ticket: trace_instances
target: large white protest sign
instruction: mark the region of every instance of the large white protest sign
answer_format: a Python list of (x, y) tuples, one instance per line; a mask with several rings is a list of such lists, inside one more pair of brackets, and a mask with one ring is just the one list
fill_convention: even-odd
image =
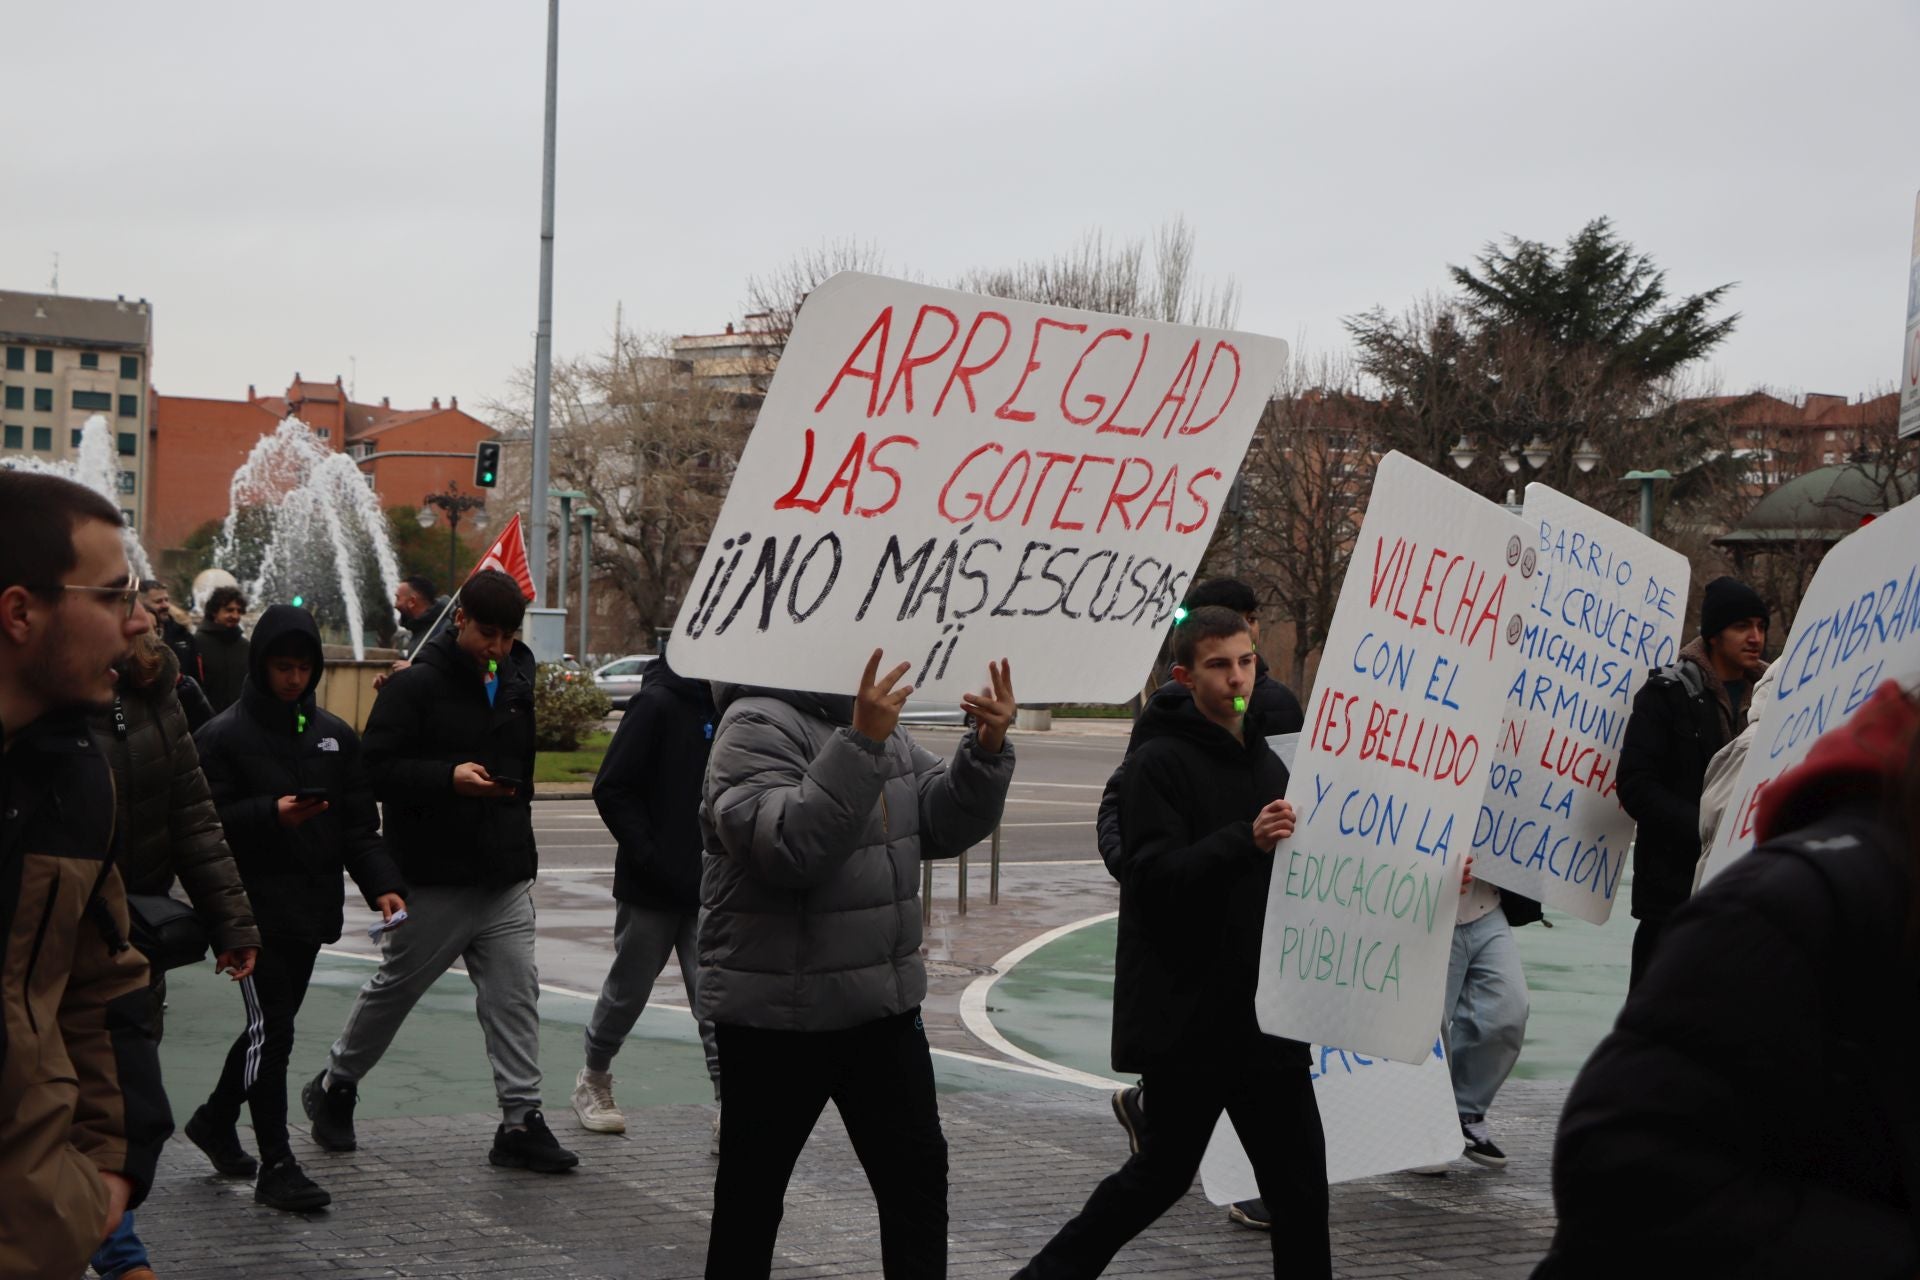
[(1777, 665), (1773, 699), (1762, 716), (1710, 854), (1704, 877), (1709, 879), (1754, 846), (1756, 809), (1764, 787), (1804, 759), (1820, 735), (1841, 725), (1886, 680), (1911, 688), (1920, 677), (1920, 501), (1909, 501), (1842, 540), (1827, 553), (1804, 596)]
[(1618, 799), (1618, 757), (1635, 696), (1652, 669), (1676, 660), (1691, 571), (1685, 556), (1546, 486), (1535, 482), (1527, 490), (1523, 518), (1530, 529), (1519, 563), (1524, 629), (1520, 652), (1472, 841), (1475, 876), (1596, 924), (1607, 921), (1625, 869), (1635, 824)]
[(816, 288), (802, 309), (674, 629), (674, 664), (692, 676), (851, 693), (872, 647), (911, 664), (907, 678), (923, 696), (949, 700), (983, 683), (988, 661), (1007, 656), (1023, 701), (1120, 701), (1136, 693), (1219, 518), (1231, 483), (1287, 355), (1285, 343), (1269, 338), (987, 298), (847, 272)]
[(1412, 1063), (1423, 1061), (1437, 1033), (1461, 876), (1522, 638), (1518, 568), (1526, 528), (1519, 518), (1397, 452), (1382, 459), (1323, 654), (1288, 795), (1300, 813), (1295, 834), (1276, 848), (1263, 942), (1257, 1012), (1266, 1032)]
[[(1451, 1161), (1461, 1154), (1462, 1138), (1450, 1073), (1440, 1041), (1436, 1040), (1423, 1064), (1416, 1066), (1373, 1058), (1343, 1050), (1318, 1046), (1311, 1047), (1313, 1084), (1325, 1139), (1328, 1183), (1334, 1183)], [(1260, 1196), (1251, 1165), (1229, 1116), (1222, 1114), (1203, 1159), (1200, 1172), (1205, 1193), (1214, 1204), (1229, 1204)]]

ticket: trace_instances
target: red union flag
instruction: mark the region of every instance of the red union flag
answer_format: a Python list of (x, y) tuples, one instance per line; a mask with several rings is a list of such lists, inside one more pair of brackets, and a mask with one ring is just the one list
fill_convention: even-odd
[(521, 529), (520, 515), (515, 514), (501, 533), (475, 566), (474, 573), (488, 569), (499, 570), (515, 579), (524, 597), (531, 602), (535, 597), (528, 557)]

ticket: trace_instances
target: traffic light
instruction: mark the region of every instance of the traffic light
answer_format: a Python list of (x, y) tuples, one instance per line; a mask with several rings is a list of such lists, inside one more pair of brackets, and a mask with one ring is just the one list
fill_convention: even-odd
[(474, 482), (477, 487), (486, 488), (496, 487), (502, 446), (496, 442), (481, 442), (476, 447)]

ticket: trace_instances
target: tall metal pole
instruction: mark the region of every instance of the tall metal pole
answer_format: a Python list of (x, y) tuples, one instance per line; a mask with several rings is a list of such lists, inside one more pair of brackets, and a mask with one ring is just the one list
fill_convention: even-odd
[(579, 557), (580, 565), (580, 575), (578, 599), (579, 619), (578, 659), (584, 665), (588, 664), (589, 613), (589, 594), (591, 563), (590, 556), (592, 525), (597, 512), (593, 507), (583, 506), (577, 513), (581, 524)]
[(572, 522), (572, 496), (563, 495), (559, 498), (561, 506), (561, 520), (558, 535), (556, 589), (552, 607), (565, 610), (568, 579), (569, 544)]
[(1642, 478), (1640, 482), (1640, 516), (1639, 520), (1640, 532), (1649, 539), (1653, 536), (1654, 496), (1654, 481), (1650, 478)]
[(534, 607), (543, 607), (548, 560), (549, 410), (550, 406), (555, 169), (557, 104), (557, 57), (559, 0), (549, 0), (540, 247), (540, 268), (536, 338), (530, 494), (529, 556), (535, 593)]

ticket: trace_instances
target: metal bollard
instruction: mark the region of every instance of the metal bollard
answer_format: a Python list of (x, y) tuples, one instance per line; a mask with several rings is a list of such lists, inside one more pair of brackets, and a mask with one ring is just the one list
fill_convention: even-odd
[(930, 861), (922, 860), (922, 876), (921, 893), (923, 909), (923, 927), (931, 926), (932, 912), (933, 870)]
[(964, 916), (968, 913), (968, 852), (962, 851), (958, 859), (958, 914)]
[(1002, 835), (1000, 825), (997, 823), (991, 838), (990, 883), (989, 905), (997, 905), (999, 896), (999, 885)]

